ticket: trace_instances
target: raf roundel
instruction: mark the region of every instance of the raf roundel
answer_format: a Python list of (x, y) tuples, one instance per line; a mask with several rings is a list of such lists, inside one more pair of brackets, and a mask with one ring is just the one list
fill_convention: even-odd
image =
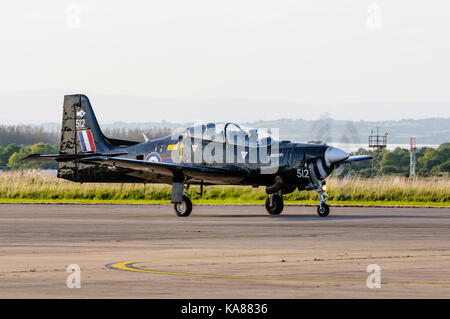
[(146, 161), (153, 162), (161, 162), (161, 158), (159, 154), (155, 152), (153, 152), (148, 155), (147, 154)]

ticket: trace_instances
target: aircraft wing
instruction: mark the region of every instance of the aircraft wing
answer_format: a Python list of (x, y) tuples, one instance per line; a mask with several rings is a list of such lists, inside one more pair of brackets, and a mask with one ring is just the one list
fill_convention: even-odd
[(180, 176), (184, 176), (189, 180), (217, 183), (223, 182), (232, 183), (241, 181), (249, 175), (249, 171), (245, 169), (235, 166), (230, 166), (223, 168), (213, 168), (181, 164), (158, 162), (148, 162), (150, 161), (104, 156), (92, 156), (80, 160), (80, 162), (92, 164), (100, 164), (108, 166), (129, 169), (151, 180), (158, 175), (162, 175), (171, 177)]
[(340, 165), (340, 164), (344, 164), (349, 163), (356, 162), (360, 161), (373, 159), (373, 156), (365, 155), (360, 155), (356, 156), (351, 156), (345, 160), (341, 162), (337, 163)]

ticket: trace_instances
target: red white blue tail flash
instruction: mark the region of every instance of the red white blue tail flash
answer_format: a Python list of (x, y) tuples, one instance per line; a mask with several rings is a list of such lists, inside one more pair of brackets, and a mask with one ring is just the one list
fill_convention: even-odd
[(78, 131), (78, 134), (82, 149), (83, 152), (88, 152), (95, 151), (96, 149), (94, 141), (91, 130), (87, 129), (89, 130), (82, 130)]

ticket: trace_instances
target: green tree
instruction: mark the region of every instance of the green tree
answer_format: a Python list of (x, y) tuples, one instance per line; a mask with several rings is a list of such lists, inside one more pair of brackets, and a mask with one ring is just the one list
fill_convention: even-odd
[[(425, 147), (420, 148), (416, 152), (417, 163), (416, 164), (416, 173), (421, 176), (439, 175), (443, 173), (449, 173), (450, 159), (450, 143), (443, 143), (436, 149)], [(410, 154), (409, 150), (405, 149), (397, 148), (392, 151), (384, 150), (382, 158), (382, 173), (386, 175), (400, 175), (409, 176)], [(354, 163), (351, 167), (352, 174), (358, 175), (362, 177), (368, 177), (372, 176), (372, 161), (363, 161)], [(372, 151), (361, 148), (355, 152), (350, 154), (351, 156), (356, 155), (373, 155)], [(345, 176), (351, 168), (348, 164), (337, 172), (339, 173), (334, 176)]]
[(419, 159), (423, 157), (426, 151), (432, 148), (425, 147), (421, 147), (423, 148), (419, 148), (416, 152), (416, 160), (417, 158), (416, 165), (416, 173), (419, 175), (423, 175), (423, 163)]
[(3, 150), (1, 154), (0, 162), (7, 165), (8, 162), (11, 155), (15, 153), (15, 152), (19, 152), (21, 148), (19, 145), (15, 144), (11, 144), (6, 147)]
[(437, 162), (438, 164), (433, 166), (430, 170), (430, 174), (433, 175), (438, 175), (442, 173), (449, 173), (450, 159), (450, 143), (444, 143), (439, 146), (436, 150), (436, 152), (433, 157), (434, 161), (433, 163)]
[(42, 154), (40, 155), (46, 154), (50, 154), (55, 152), (55, 146), (41, 142), (39, 142), (30, 147), (30, 153), (33, 154)]
[(394, 174), (409, 175), (409, 167), (410, 155), (408, 150), (402, 149), (398, 146), (396, 149), (390, 152), (387, 152), (384, 154), (381, 162), (384, 174)]
[(18, 151), (14, 152), (8, 159), (8, 165), (14, 169), (28, 169), (32, 168), (37, 169), (53, 169), (57, 168), (57, 162), (31, 162), (21, 161), (21, 159), (28, 155), (36, 153), (44, 155), (46, 154), (57, 153), (58, 146), (40, 142), (33, 145), (28, 145), (20, 147)]
[(443, 143), (437, 148), (438, 156), (439, 160), (443, 162), (444, 162), (449, 159), (450, 159), (450, 143)]
[(20, 152), (16, 152), (12, 154), (9, 159), (7, 165), (14, 169), (16, 169), (20, 167), (21, 166), (23, 166), (20, 160), (24, 157)]
[(450, 157), (450, 143), (442, 143), (437, 149), (427, 148), (423, 148), (423, 155), (421, 156), (417, 153), (417, 163), (418, 175), (424, 176), (437, 175), (441, 173), (446, 172), (446, 164)]
[(448, 160), (442, 164), (434, 167), (433, 168), (431, 171), (431, 172), (433, 175), (437, 175), (441, 173), (445, 173), (449, 174), (450, 172), (450, 159)]

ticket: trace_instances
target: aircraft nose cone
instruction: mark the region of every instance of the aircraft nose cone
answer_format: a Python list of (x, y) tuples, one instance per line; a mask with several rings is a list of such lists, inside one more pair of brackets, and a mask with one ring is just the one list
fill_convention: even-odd
[(345, 160), (349, 157), (348, 153), (338, 148), (332, 147), (328, 147), (325, 152), (325, 160), (327, 165), (329, 166), (332, 164)]

